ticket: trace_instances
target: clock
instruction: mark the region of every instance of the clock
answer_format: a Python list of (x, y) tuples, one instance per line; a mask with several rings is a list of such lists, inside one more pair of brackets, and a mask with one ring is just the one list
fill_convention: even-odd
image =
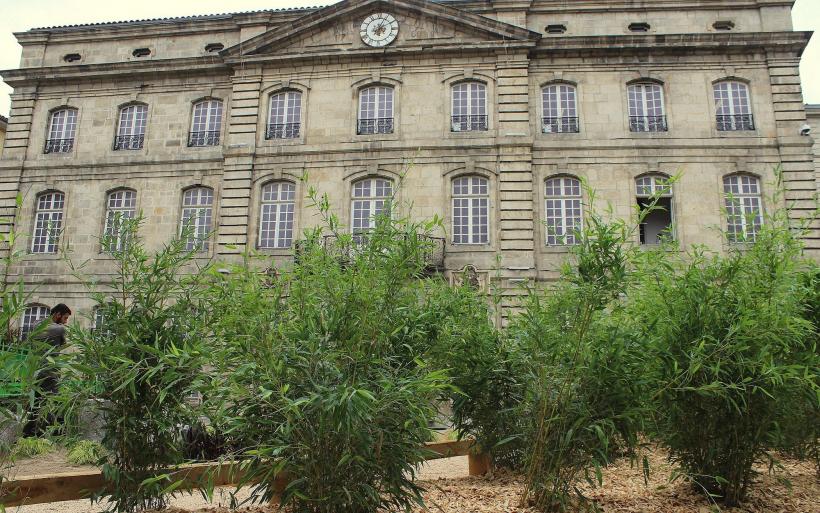
[(376, 13), (365, 18), (361, 25), (360, 34), (363, 42), (368, 45), (374, 47), (384, 47), (394, 41), (397, 36), (399, 27), (398, 22), (395, 17), (388, 13)]

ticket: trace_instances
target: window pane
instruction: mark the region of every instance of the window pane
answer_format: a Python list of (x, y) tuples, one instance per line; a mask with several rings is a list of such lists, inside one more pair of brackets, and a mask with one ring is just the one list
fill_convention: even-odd
[(120, 190), (112, 192), (108, 195), (107, 208), (104, 234), (106, 249), (109, 251), (120, 251), (124, 250), (128, 241), (128, 236), (125, 225), (127, 221), (135, 218), (136, 210), (136, 192), (132, 190)]
[(367, 178), (354, 183), (352, 187), (351, 218), (351, 229), (354, 234), (370, 230), (375, 227), (375, 218), (381, 214), (389, 212), (390, 201), (393, 194), (392, 181), (380, 178)]
[(488, 179), (478, 176), (466, 176), (454, 179), (452, 183), (453, 207), (452, 218), (453, 244), (489, 244), (489, 196)]
[(60, 235), (62, 227), (64, 201), (64, 197), (63, 193), (57, 192), (53, 192), (40, 195), (37, 200), (34, 231), (32, 237), (32, 244), (31, 249), (32, 253), (56, 253), (58, 249)]
[(545, 209), (546, 241), (547, 245), (569, 245), (577, 243), (577, 232), (582, 226), (582, 209), (580, 180), (570, 177), (557, 177), (546, 180), (545, 185)]
[(763, 222), (762, 215), (762, 200), (760, 194), (759, 180), (755, 177), (747, 175), (734, 175), (723, 178), (725, 199), (725, 205), (727, 216), (727, 237), (730, 242), (753, 242)]
[(187, 230), (186, 247), (187, 251), (207, 251), (209, 246), (208, 237), (211, 231), (212, 217), (213, 191), (205, 186), (186, 190), (183, 195), (183, 206), (180, 232)]
[(261, 196), (262, 198), (260, 214), (259, 243), (260, 248), (290, 248), (293, 241), (295, 202), (295, 185), (289, 182), (272, 182), (263, 187)]

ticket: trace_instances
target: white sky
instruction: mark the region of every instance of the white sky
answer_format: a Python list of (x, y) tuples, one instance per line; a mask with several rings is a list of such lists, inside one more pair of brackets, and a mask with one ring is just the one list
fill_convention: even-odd
[[(233, 12), (276, 8), (309, 6), (317, 3), (330, 4), (335, 0), (143, 0), (131, 2), (111, 0), (0, 0), (0, 70), (17, 68), (19, 64), (20, 48), (12, 33), (38, 27), (111, 21)], [(793, 13), (795, 29), (817, 31), (803, 57), (801, 71), (806, 103), (820, 103), (820, 0), (797, 0)], [(0, 114), (7, 116), (9, 111), (9, 94), (12, 89), (0, 80)]]

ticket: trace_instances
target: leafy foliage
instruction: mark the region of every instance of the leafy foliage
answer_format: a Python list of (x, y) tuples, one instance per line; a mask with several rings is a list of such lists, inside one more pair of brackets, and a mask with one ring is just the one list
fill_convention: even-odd
[(81, 440), (69, 446), (66, 458), (71, 465), (79, 466), (86, 465), (97, 465), (106, 458), (107, 453), (100, 443), (88, 440)]
[(143, 509), (165, 507), (168, 496), (178, 485), (170, 473), (183, 461), (180, 427), (196, 422), (197, 413), (190, 400), (191, 395), (202, 389), (203, 370), (208, 361), (207, 340), (208, 332), (199, 314), (201, 294), (197, 294), (204, 271), (191, 267), (192, 253), (186, 249), (185, 234), (170, 242), (155, 254), (147, 253), (138, 234), (139, 220), (123, 220), (120, 226), (128, 243), (111, 252), (117, 266), (114, 281), (95, 292), (103, 323), (93, 329), (73, 329), (72, 342), (77, 350), (66, 356), (65, 373), (70, 385), (63, 388), (62, 400), (68, 412), (84, 408), (92, 397), (96, 401), (104, 419), (102, 445), (110, 456), (101, 469), (110, 487), (96, 499), (107, 497), (111, 502), (109, 508), (119, 512), (131, 512)]
[(44, 438), (35, 438), (19, 438), (11, 449), (11, 455), (13, 459), (30, 458), (46, 454), (54, 450), (54, 444), (51, 440)]
[(661, 387), (657, 395), (661, 416), (660, 437), (689, 478), (699, 487), (731, 506), (742, 501), (754, 475), (751, 465), (769, 457), (767, 451), (777, 446), (783, 435), (780, 427), (789, 425), (800, 412), (817, 412), (817, 333), (803, 317), (804, 288), (800, 284), (800, 246), (784, 212), (770, 218), (757, 235), (755, 243), (743, 248), (732, 248), (725, 257), (696, 249), (677, 261), (668, 263), (665, 272), (655, 272), (637, 293), (647, 326), (644, 336), (656, 349)]
[(437, 414), (436, 401), (449, 390), (447, 374), (424, 361), (437, 345), (449, 316), (438, 309), (451, 289), (444, 281), (434, 277), (426, 281), (430, 248), (427, 236), (439, 221), (421, 224), (384, 213), (377, 217), (374, 228), (365, 234), (343, 234), (325, 199), (312, 191), (310, 195), (324, 221), (323, 226), (307, 232), (292, 268), (265, 274), (252, 271), (253, 262), (231, 269), (231, 273), (213, 279), (212, 300), (216, 338), (224, 344), (216, 381), (210, 394), (214, 415), (224, 419), (228, 435), (240, 447), (246, 476), (243, 486), (253, 484), (252, 500), (268, 500), (277, 495), (277, 483), (288, 477), (292, 479), (281, 495), (282, 503), (300, 513), (356, 513), (380, 510), (404, 510), (421, 501), (420, 490), (412, 478), (426, 454), (423, 444), (432, 438), (430, 424)]

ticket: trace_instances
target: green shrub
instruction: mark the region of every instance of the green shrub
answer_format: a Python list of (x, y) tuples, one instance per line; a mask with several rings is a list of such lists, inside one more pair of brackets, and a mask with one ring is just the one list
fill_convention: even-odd
[(51, 440), (43, 438), (19, 438), (15, 443), (11, 450), (11, 455), (13, 459), (31, 458), (50, 453), (54, 450), (54, 444)]
[[(817, 334), (804, 316), (805, 287), (801, 286), (801, 247), (784, 211), (767, 218), (754, 243), (731, 248), (722, 256), (699, 249), (647, 271), (645, 284), (633, 294), (647, 326), (644, 334), (659, 362), (658, 409), (661, 421), (658, 435), (684, 473), (699, 489), (732, 506), (743, 500), (754, 476), (753, 463), (771, 458), (768, 451), (786, 444), (784, 427), (816, 414), (818, 405), (818, 378)], [(791, 445), (807, 433), (793, 430)]]
[(103, 245), (111, 249), (117, 268), (110, 284), (100, 284), (94, 291), (100, 311), (99, 325), (92, 329), (73, 326), (71, 340), (76, 350), (65, 356), (64, 382), (68, 384), (61, 392), (67, 418), (78, 418), (91, 399), (96, 400), (103, 419), (103, 447), (109, 456), (101, 469), (109, 487), (94, 499), (109, 498), (112, 511), (125, 512), (165, 507), (168, 495), (178, 486), (171, 472), (184, 460), (180, 428), (195, 423), (199, 415), (188, 399), (202, 388), (204, 367), (208, 362), (208, 331), (204, 325), (199, 284), (206, 270), (199, 271), (190, 264), (193, 254), (186, 246), (187, 233), (171, 241), (154, 254), (147, 253), (138, 234), (140, 220), (121, 219), (121, 245), (107, 237)]
[(638, 252), (630, 243), (635, 230), (622, 220), (608, 220), (589, 207), (584, 219), (584, 228), (576, 233), (577, 244), (572, 248), (573, 265), (566, 265), (559, 282), (545, 291), (531, 290), (520, 315), (513, 319), (507, 334), (526, 368), (526, 394), (517, 415), (530, 421), (524, 431), (526, 455), (526, 486), (523, 500), (543, 511), (564, 511), (589, 504), (578, 488), (579, 479), (592, 485), (601, 484), (601, 470), (615, 454), (628, 454), (634, 457), (639, 435), (651, 413), (647, 397), (652, 385), (649, 356), (639, 337), (633, 319), (626, 311), (623, 297), (632, 279), (631, 269)]
[(439, 296), (427, 295), (441, 317), (438, 344), (430, 350), (434, 365), (449, 372), (455, 388), (449, 395), (453, 413), (452, 423), (460, 438), (473, 437), (486, 453), (492, 457), (494, 465), (516, 469), (522, 465), (522, 419), (516, 412), (524, 396), (526, 369), (521, 367), (522, 361), (492, 323), (488, 301), (484, 294), (466, 284), (443, 291)]
[(79, 466), (86, 465), (97, 465), (104, 461), (107, 453), (100, 443), (87, 440), (82, 440), (68, 447), (67, 460), (71, 465)]
[(247, 473), (244, 485), (253, 484), (252, 500), (268, 500), (276, 494), (276, 480), (288, 475), (292, 480), (280, 499), (291, 511), (318, 513), (355, 513), (404, 510), (421, 501), (420, 490), (412, 477), (427, 454), (422, 444), (434, 436), (429, 426), (437, 413), (436, 402), (448, 392), (447, 375), (424, 361), (441, 336), (441, 314), (430, 299), (445, 294), (449, 284), (436, 275), (429, 278), (426, 259), (431, 249), (426, 237), (439, 223), (420, 224), (379, 215), (374, 230), (357, 236), (342, 233), (325, 200), (310, 192), (326, 222), (323, 228), (333, 236), (324, 240), (319, 230), (308, 232), (292, 268), (282, 268), (266, 276), (252, 271), (253, 264), (233, 268), (230, 274), (214, 278), (212, 300), (216, 338), (225, 342), (222, 366), (215, 374), (226, 379), (210, 393), (212, 408), (226, 420), (228, 434), (241, 448)]

